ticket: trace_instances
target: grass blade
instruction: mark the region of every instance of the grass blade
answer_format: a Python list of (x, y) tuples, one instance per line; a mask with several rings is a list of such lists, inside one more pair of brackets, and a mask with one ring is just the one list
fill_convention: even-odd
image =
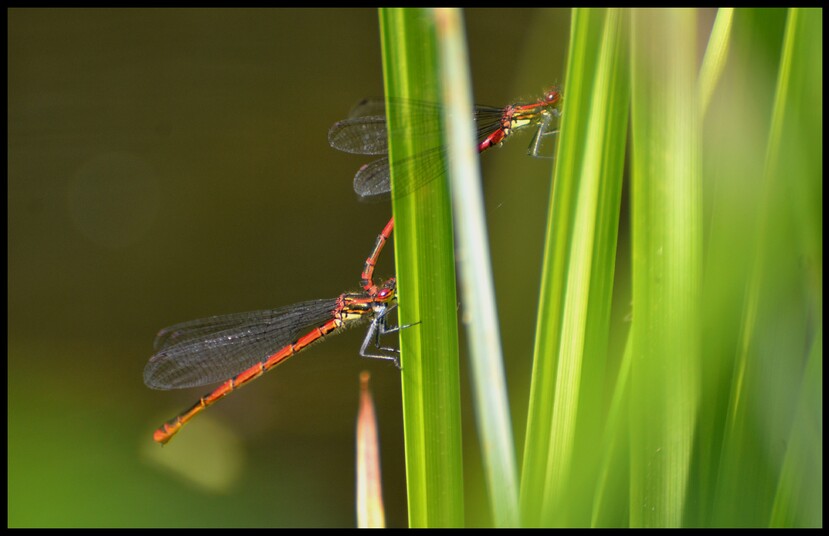
[(572, 24), (571, 47), (564, 98), (563, 115), (549, 220), (538, 321), (531, 397), (523, 471), (521, 502), (526, 525), (588, 525), (591, 513), (589, 508), (600, 459), (599, 439), (604, 405), (602, 398), (614, 272), (628, 106), (628, 95), (622, 35), (622, 12), (615, 10), (575, 10)]
[(482, 197), (480, 173), (473, 126), (470, 76), (463, 27), (458, 9), (441, 9), (436, 11), (441, 54), (445, 110), (444, 121), (450, 165), (451, 190), (455, 212), (459, 256), (462, 260), (460, 275), (465, 324), (469, 340), (476, 414), (491, 507), (496, 527), (513, 527), (518, 525), (517, 484), (515, 457), (497, 315)]
[[(408, 196), (393, 196), (393, 209), (395, 217), (395, 244), (401, 324), (419, 323), (401, 332), (402, 382), (410, 527), (455, 527), (463, 525), (463, 493), (456, 291), (451, 210), (447, 183), (444, 177), (431, 181)], [(386, 97), (439, 102), (438, 65), (434, 22), (430, 11), (421, 9), (380, 9), (380, 17)], [(389, 133), (389, 150), (391, 162), (419, 152), (418, 140), (405, 135), (405, 129), (397, 128), (398, 124), (412, 124), (412, 118), (402, 116), (409, 111), (387, 106)], [(392, 187), (394, 191), (399, 171), (392, 165)], [(434, 121), (439, 132), (439, 119), (436, 114), (428, 120)], [(427, 121), (419, 115), (417, 121)]]
[(692, 10), (634, 10), (632, 14), (632, 132), (633, 162), (632, 187), (633, 301), (631, 395), (631, 476), (630, 525), (674, 527), (682, 525), (699, 395), (698, 381), (699, 367), (699, 296), (701, 277), (701, 193), (696, 63), (696, 12)]

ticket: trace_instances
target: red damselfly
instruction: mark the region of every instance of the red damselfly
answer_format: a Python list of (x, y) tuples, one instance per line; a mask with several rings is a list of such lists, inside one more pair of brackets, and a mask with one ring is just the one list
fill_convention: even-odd
[(396, 283), (393, 277), (378, 286), (372, 282), (375, 264), (393, 229), (393, 218), (378, 237), (374, 249), (366, 261), (361, 277), (362, 290), (354, 293), (345, 293), (336, 298), (309, 301), (277, 309), (218, 316), (176, 324), (160, 331), (154, 342), (155, 352), (144, 369), (144, 381), (149, 388), (165, 390), (201, 386), (225, 380), (221, 385), (201, 398), (192, 406), (157, 429), (152, 437), (159, 443), (166, 443), (192, 418), (212, 404), (327, 336), (368, 321), (369, 328), (359, 352), (361, 356), (393, 361), (399, 368), (399, 354), (396, 349), (380, 346), (380, 336), (398, 331), (402, 327), (391, 327), (387, 322), (388, 315), (396, 306)]
[[(499, 145), (514, 133), (532, 128), (537, 129), (528, 150), (529, 155), (537, 157), (550, 157), (542, 151), (542, 139), (557, 133), (552, 121), (561, 114), (562, 94), (558, 86), (545, 91), (543, 97), (533, 102), (512, 104), (502, 108), (486, 106), (475, 106), (473, 114), (477, 129), (478, 151), (482, 152)], [(355, 106), (347, 119), (335, 123), (328, 132), (329, 144), (336, 149), (354, 154), (383, 155), (388, 153), (385, 101), (381, 99), (365, 99)], [(399, 184), (398, 195), (405, 195), (436, 177), (444, 169), (444, 148), (434, 146), (414, 156), (393, 162), (402, 172), (403, 184)], [(387, 156), (362, 166), (354, 178), (354, 189), (360, 198), (367, 200), (384, 197), (390, 192), (389, 161)], [(423, 117), (438, 110), (437, 104), (408, 100), (390, 102), (390, 106), (403, 107), (412, 112), (413, 122), (400, 126), (409, 135), (428, 138), (434, 136), (434, 126), (428, 121), (418, 121), (417, 116)], [(413, 172), (416, 164), (418, 173)]]

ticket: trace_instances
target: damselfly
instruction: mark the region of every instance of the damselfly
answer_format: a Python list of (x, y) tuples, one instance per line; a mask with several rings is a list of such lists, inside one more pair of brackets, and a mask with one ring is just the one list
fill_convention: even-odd
[(155, 441), (164, 444), (196, 415), (219, 400), (327, 336), (337, 333), (351, 326), (369, 322), (369, 328), (359, 352), (361, 356), (393, 361), (399, 368), (399, 354), (396, 349), (380, 346), (380, 336), (400, 330), (387, 324), (387, 316), (396, 306), (396, 283), (393, 277), (378, 286), (373, 283), (373, 272), (378, 258), (393, 229), (393, 218), (378, 237), (371, 255), (367, 258), (361, 277), (362, 290), (358, 292), (342, 294), (335, 298), (309, 301), (277, 309), (218, 316), (181, 323), (161, 330), (154, 341), (155, 352), (144, 369), (144, 381), (149, 388), (165, 390), (201, 386), (225, 380), (222, 384), (201, 398), (192, 406), (157, 429), (153, 436)]
[[(536, 157), (551, 157), (551, 151), (545, 153), (542, 147), (544, 139), (558, 132), (554, 127), (554, 119), (561, 115), (562, 95), (559, 87), (553, 87), (545, 92), (541, 99), (526, 104), (518, 103), (501, 108), (486, 106), (475, 106), (473, 114), (476, 123), (479, 152), (483, 152), (502, 143), (514, 133), (525, 130), (536, 129), (527, 153)], [(386, 102), (381, 99), (364, 99), (353, 108), (349, 118), (335, 123), (328, 132), (329, 144), (336, 149), (354, 154), (383, 155), (388, 153), (387, 129), (385, 110)], [(394, 162), (402, 181), (396, 185), (398, 195), (405, 195), (435, 178), (443, 169), (445, 160), (444, 147), (434, 146), (422, 152)], [(388, 157), (384, 157), (361, 167), (354, 178), (354, 189), (360, 198), (370, 200), (387, 196), (391, 190)], [(425, 117), (438, 109), (436, 104), (417, 101), (404, 100), (390, 102), (391, 106), (406, 108), (413, 120), (401, 127), (407, 134), (420, 137), (434, 137), (434, 128), (440, 126), (427, 121), (419, 121), (417, 117)]]

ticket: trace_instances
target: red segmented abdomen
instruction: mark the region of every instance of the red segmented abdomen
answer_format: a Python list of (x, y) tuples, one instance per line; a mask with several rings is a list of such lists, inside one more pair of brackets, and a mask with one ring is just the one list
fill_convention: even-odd
[(163, 444), (169, 441), (179, 430), (186, 423), (199, 413), (222, 398), (263, 374), (320, 339), (342, 327), (344, 323), (342, 316), (343, 299), (338, 300), (338, 307), (332, 313), (335, 317), (321, 326), (315, 328), (292, 343), (282, 348), (263, 361), (258, 363), (225, 382), (205, 396), (201, 397), (197, 403), (183, 413), (167, 422), (155, 431), (153, 437), (155, 441)]

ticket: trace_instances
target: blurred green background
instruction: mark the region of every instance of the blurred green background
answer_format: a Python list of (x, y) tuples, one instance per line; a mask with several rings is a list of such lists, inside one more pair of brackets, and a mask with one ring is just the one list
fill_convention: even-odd
[[(170, 393), (146, 389), (141, 376), (156, 332), (169, 324), (211, 315), (276, 307), (357, 289), (362, 263), (391, 212), (388, 204), (358, 204), (350, 186), (353, 173), (370, 159), (330, 150), (325, 133), (361, 97), (383, 95), (376, 10), (12, 9), (8, 11), (8, 154), (8, 466), (8, 526), (202, 526), (354, 526), (354, 433), (360, 370), (370, 370), (379, 420), (385, 505), (388, 526), (407, 525), (398, 371), (386, 364), (359, 359), (357, 352), (363, 334), (355, 329), (316, 347), (202, 414), (164, 449), (152, 442), (152, 430), (207, 393), (206, 387)], [(490, 234), (517, 451), (522, 452), (542, 244), (551, 162), (524, 157), (529, 139), (521, 139), (482, 159)], [(476, 101), (494, 105), (536, 96), (552, 83), (562, 82), (570, 15), (568, 10), (478, 9), (465, 12)], [(486, 503), (471, 405), (464, 402), (464, 454), (467, 509), (479, 522)], [(390, 247), (377, 270), (380, 278), (394, 272)], [(463, 389), (469, 388), (462, 358)]]

